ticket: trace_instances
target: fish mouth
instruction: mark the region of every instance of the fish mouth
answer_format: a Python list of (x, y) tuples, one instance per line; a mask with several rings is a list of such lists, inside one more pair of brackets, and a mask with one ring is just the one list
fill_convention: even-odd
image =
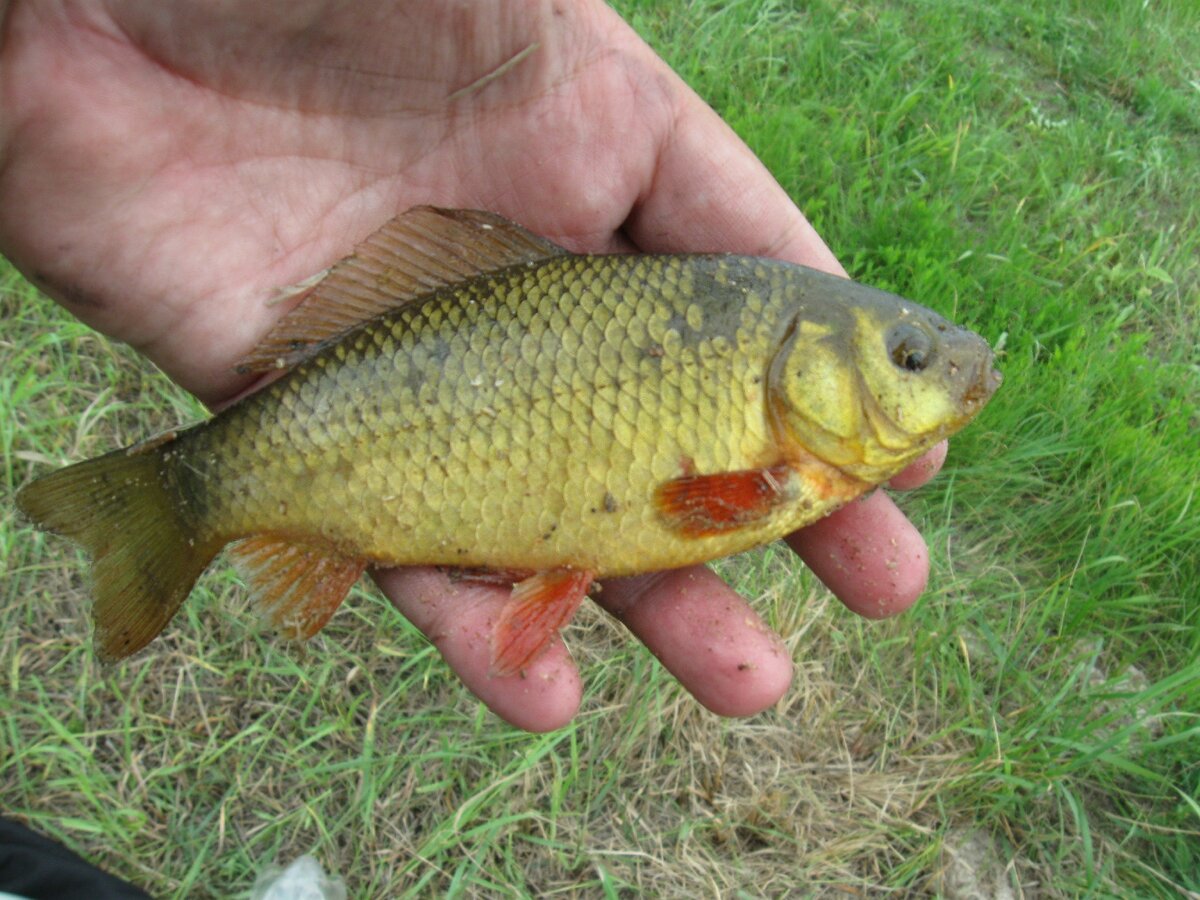
[(961, 401), (966, 415), (972, 416), (983, 407), (999, 387), (1003, 380), (1003, 374), (992, 366), (993, 361), (990, 357), (980, 364), (977, 371), (962, 394)]

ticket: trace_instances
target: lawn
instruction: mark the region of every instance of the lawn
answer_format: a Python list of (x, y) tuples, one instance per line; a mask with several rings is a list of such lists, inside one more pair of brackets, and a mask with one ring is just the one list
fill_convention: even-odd
[[(567, 635), (588, 685), (582, 713), (570, 727), (544, 736), (521, 734), (490, 715), (453, 679), (435, 651), (380, 596), (361, 586), (318, 639), (297, 649), (262, 631), (229, 569), (216, 565), (161, 639), (130, 662), (101, 670), (87, 639), (85, 573), (75, 549), (15, 522), (8, 500), (0, 529), (0, 808), (162, 897), (246, 896), (259, 869), (309, 851), (346, 879), (352, 896), (519, 894), (713, 896), (936, 894), (951, 896), (1200, 896), (1200, 64), (1200, 6), (1192, 2), (1091, 2), (643, 3), (621, 0), (619, 10), (758, 152), (857, 279), (905, 294), (980, 332), (998, 349), (1006, 383), (978, 421), (954, 441), (942, 477), (900, 502), (929, 538), (934, 568), (929, 591), (916, 609), (888, 623), (866, 623), (841, 608), (783, 547), (770, 547), (718, 565), (784, 636), (796, 663), (795, 685), (776, 708), (746, 721), (721, 720), (699, 707), (647, 653), (600, 613), (587, 608)], [(203, 409), (130, 352), (77, 324), (0, 262), (0, 433), (7, 496), (37, 474), (199, 417)]]

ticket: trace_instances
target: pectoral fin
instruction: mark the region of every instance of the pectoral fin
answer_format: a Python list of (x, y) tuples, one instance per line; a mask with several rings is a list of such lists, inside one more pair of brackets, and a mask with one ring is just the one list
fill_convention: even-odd
[(517, 583), (494, 628), (490, 674), (495, 677), (502, 677), (516, 673), (526, 666), (571, 619), (586, 596), (593, 579), (592, 572), (567, 569), (556, 569), (538, 573)]
[(255, 606), (263, 617), (288, 638), (304, 641), (320, 631), (341, 604), (349, 590), (365, 570), (366, 561), (344, 556), (329, 546), (297, 541), (270, 535), (259, 535), (239, 542), (228, 549), (230, 560), (248, 585)]
[(798, 495), (795, 473), (787, 464), (778, 464), (767, 468), (708, 474), (688, 474), (664, 483), (656, 489), (654, 500), (659, 513), (670, 527), (690, 537), (705, 537), (738, 529), (758, 522)]

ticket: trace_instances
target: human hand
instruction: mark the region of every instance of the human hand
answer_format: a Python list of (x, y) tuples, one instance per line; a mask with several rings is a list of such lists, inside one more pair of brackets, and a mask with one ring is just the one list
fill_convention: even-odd
[[(232, 370), (285, 310), (268, 302), (279, 287), (300, 281), (347, 253), (355, 243), (397, 212), (419, 203), (494, 210), (577, 252), (725, 251), (777, 257), (842, 274), (831, 253), (752, 153), (610, 9), (594, 1), (467, 5), (309, 2), (235, 5), (78, 2), (50, 7), (0, 0), (0, 249), (34, 281), (87, 323), (139, 349), (183, 386), (217, 408), (254, 385)], [(744, 602), (706, 567), (608, 581), (597, 600), (635, 633), (703, 704), (723, 715), (749, 715), (775, 702), (791, 682), (789, 655)], [(377, 580), (396, 606), (429, 636), (468, 686), (504, 719), (531, 731), (560, 727), (576, 713), (581, 693), (578, 673), (558, 640), (520, 676), (488, 678), (488, 634), (507, 590), (449, 579), (432, 569), (378, 571)], [(849, 608), (868, 616), (890, 615), (909, 606), (924, 587), (928, 563), (922, 538), (885, 495), (877, 493), (790, 537), (789, 542)], [(894, 480), (902, 488), (925, 482), (941, 465), (945, 445)]]

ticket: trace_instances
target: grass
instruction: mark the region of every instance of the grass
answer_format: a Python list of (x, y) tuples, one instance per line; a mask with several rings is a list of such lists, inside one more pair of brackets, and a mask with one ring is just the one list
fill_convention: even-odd
[[(797, 665), (795, 686), (778, 707), (749, 721), (725, 722), (703, 711), (604, 617), (586, 612), (568, 636), (588, 683), (582, 715), (570, 727), (544, 737), (519, 734), (485, 713), (448, 675), (434, 651), (378, 597), (360, 591), (312, 646), (297, 653), (259, 632), (231, 575), (218, 567), (152, 651), (107, 672), (94, 666), (86, 637), (82, 572), (75, 551), (5, 518), (1, 530), (0, 807), (163, 897), (243, 896), (265, 863), (311, 851), (347, 879), (353, 896), (416, 894), (757, 895), (874, 893), (1071, 896), (1200, 895), (1200, 121), (1200, 11), (1192, 2), (939, 2), (650, 4), (624, 0), (620, 10), (754, 147), (858, 278), (903, 292), (974, 327), (1001, 347), (1006, 383), (982, 418), (955, 441), (944, 476), (903, 503), (929, 537), (935, 570), (927, 598), (897, 622), (864, 623), (842, 610), (778, 547), (720, 565), (783, 633)], [(0, 288), (0, 433), (8, 492), (39, 472), (197, 417), (200, 408), (129, 353), (94, 336), (9, 273)]]

